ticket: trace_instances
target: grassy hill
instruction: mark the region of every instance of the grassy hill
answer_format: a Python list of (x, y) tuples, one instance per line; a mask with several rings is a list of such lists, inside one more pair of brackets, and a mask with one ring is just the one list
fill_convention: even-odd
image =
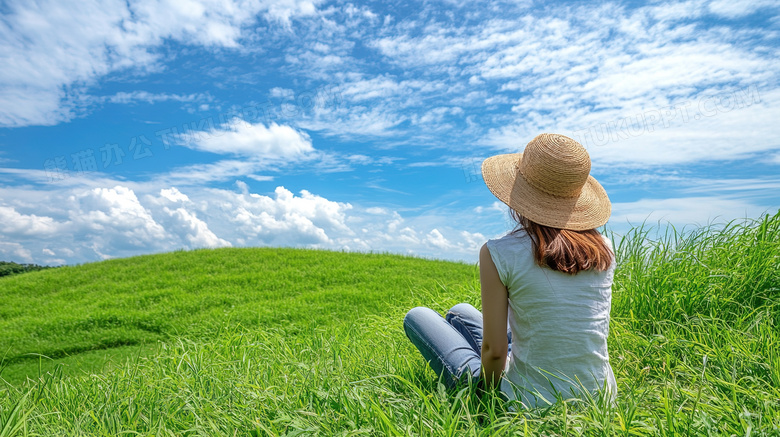
[(198, 339), (226, 326), (239, 325), (251, 329), (283, 328), (291, 334), (312, 331), (315, 327), (354, 323), (358, 317), (379, 315), (396, 308), (398, 303), (409, 303), (416, 292), (444, 287), (459, 291), (453, 298), (471, 293), (473, 300), (478, 277), (476, 267), (464, 264), (430, 261), (394, 255), (364, 254), (292, 249), (221, 249), (191, 251), (113, 260), (3, 279), (0, 283), (0, 353), (6, 365), (19, 364), (13, 370), (26, 369), (28, 374), (36, 374), (40, 355), (50, 358), (74, 357), (85, 352), (152, 343), (178, 335)]
[(0, 437), (16, 435), (230, 435), (484, 435), (516, 433), (530, 435), (780, 435), (780, 214), (751, 222), (656, 236), (641, 228), (616, 241), (619, 267), (614, 286), (610, 354), (621, 394), (614, 406), (597, 399), (583, 404), (569, 401), (523, 415), (510, 412), (497, 396), (479, 397), (469, 389), (446, 393), (403, 333), (400, 320), (409, 308), (424, 304), (442, 312), (461, 300), (480, 306), (477, 266), (396, 256), (285, 249), (217, 249), (154, 255), (42, 271), (0, 279)]

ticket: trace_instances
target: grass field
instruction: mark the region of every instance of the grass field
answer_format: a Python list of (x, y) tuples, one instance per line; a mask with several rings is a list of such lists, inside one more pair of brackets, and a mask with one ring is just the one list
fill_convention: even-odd
[(0, 279), (0, 437), (23, 435), (142, 435), (147, 436), (286, 435), (780, 435), (780, 214), (748, 222), (660, 235), (640, 228), (615, 241), (619, 265), (614, 284), (610, 352), (620, 391), (617, 403), (565, 401), (540, 410), (516, 414), (493, 395), (479, 396), (470, 389), (446, 392), (402, 332), (401, 319), (408, 308), (424, 304), (442, 312), (462, 300), (479, 306), (477, 266), (396, 256), (285, 249), (235, 249), (201, 250), (131, 258), (30, 273)]

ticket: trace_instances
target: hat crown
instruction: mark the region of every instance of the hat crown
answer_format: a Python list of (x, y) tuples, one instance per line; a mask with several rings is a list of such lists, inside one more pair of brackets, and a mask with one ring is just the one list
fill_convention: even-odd
[(579, 196), (589, 176), (591, 165), (589, 156), (585, 148), (574, 140), (563, 135), (551, 134), (542, 134), (535, 137), (526, 147), (519, 164), (519, 171), (528, 184), (539, 190), (557, 197), (570, 198)]

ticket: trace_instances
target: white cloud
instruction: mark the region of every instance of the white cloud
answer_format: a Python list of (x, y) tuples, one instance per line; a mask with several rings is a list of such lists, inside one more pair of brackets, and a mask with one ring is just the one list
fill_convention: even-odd
[(716, 0), (708, 4), (709, 10), (713, 13), (730, 18), (737, 18), (752, 14), (762, 9), (778, 9), (778, 5), (776, 1), (770, 0)]
[(645, 223), (650, 225), (671, 223), (677, 226), (690, 225), (702, 226), (713, 222), (722, 223), (735, 219), (755, 217), (772, 209), (760, 206), (742, 199), (719, 196), (698, 196), (661, 199), (642, 199), (630, 202), (616, 202), (612, 204), (613, 210), (609, 223), (609, 227), (622, 230)]
[[(193, 102), (208, 101), (213, 99), (209, 95), (200, 93), (184, 95), (164, 93), (152, 93), (145, 91), (135, 91), (131, 92), (119, 92), (113, 95), (101, 98), (100, 100), (107, 102), (119, 104), (125, 104), (137, 101), (142, 101), (148, 103), (153, 103), (166, 101)], [(204, 104), (205, 109), (208, 109), (208, 105)]]
[(714, 194), (737, 193), (743, 198), (748, 198), (757, 194), (775, 193), (780, 192), (780, 179), (774, 178), (749, 178), (745, 179), (704, 179), (700, 180), (694, 179), (685, 180), (688, 186), (681, 189), (682, 192), (689, 193), (707, 193)]
[(81, 238), (89, 238), (95, 246), (95, 250), (101, 253), (108, 253), (111, 249), (120, 251), (138, 249), (158, 248), (168, 239), (165, 229), (155, 221), (150, 212), (140, 203), (133, 190), (122, 186), (117, 186), (113, 188), (96, 188), (71, 197), (73, 208), (69, 212), (72, 226), (78, 230)]
[(396, 211), (381, 207), (357, 208), (351, 204), (333, 201), (304, 190), (297, 195), (282, 187), (277, 187), (272, 196), (249, 193), (239, 193), (223, 190), (206, 190), (200, 194), (207, 204), (206, 208), (214, 219), (211, 226), (218, 233), (236, 244), (266, 246), (291, 246), (366, 251), (386, 251), (447, 259), (462, 259), (475, 260), (479, 246), (486, 240), (482, 234), (453, 229), (447, 217), (434, 217), (430, 220), (417, 218), (406, 220)]
[(275, 180), (273, 176), (266, 175), (262, 175), (248, 174), (247, 177), (256, 181), (261, 182), (271, 181)]
[(349, 100), (353, 102), (360, 102), (380, 98), (395, 97), (399, 95), (408, 95), (423, 89), (428, 85), (425, 81), (415, 80), (406, 80), (398, 82), (393, 78), (386, 75), (384, 76), (379, 76), (368, 79), (357, 79), (346, 82), (340, 89), (341, 95)]
[(278, 87), (274, 87), (269, 90), (269, 96), (277, 98), (289, 98), (295, 96), (294, 90), (286, 88)]
[(316, 14), (316, 8), (323, 0), (270, 0), (272, 1), (261, 2), (262, 8), (266, 13), (267, 16), (289, 27), (291, 18), (299, 16), (310, 16)]
[(433, 246), (439, 249), (445, 250), (449, 249), (453, 246), (441, 233), (438, 229), (433, 229), (425, 236), (424, 242)]
[(239, 119), (232, 119), (226, 127), (214, 128), (205, 131), (182, 134), (179, 138), (184, 146), (198, 150), (221, 154), (230, 154), (258, 158), (297, 158), (314, 151), (310, 137), (304, 132), (299, 131), (289, 126), (272, 123), (267, 127), (261, 122), (253, 124)]
[(33, 214), (20, 214), (15, 208), (6, 206), (0, 206), (0, 223), (3, 223), (3, 233), (7, 235), (24, 236), (28, 237), (32, 236), (45, 238), (57, 232), (61, 229), (61, 224), (50, 217), (40, 216)]
[(476, 256), (480, 247), (488, 240), (482, 233), (477, 232), (461, 231), (459, 235), (462, 239), (463, 243), (468, 250), (472, 252)]
[[(51, 264), (74, 263), (199, 247), (260, 246), (284, 246), (343, 250), (392, 252), (436, 258), (475, 261), (479, 246), (486, 240), (482, 233), (457, 229), (450, 214), (404, 217), (397, 211), (380, 207), (358, 208), (349, 203), (334, 201), (304, 190), (296, 194), (280, 186), (270, 195), (252, 193), (245, 184), (240, 192), (191, 186), (184, 189), (173, 187), (160, 189), (156, 183), (136, 184), (134, 189), (118, 184), (111, 188), (47, 187), (46, 191), (17, 188), (13, 189), (0, 188), (0, 196), (13, 205), (31, 202), (39, 207), (21, 215), (11, 205), (2, 209), (5, 226), (0, 232), (0, 253), (5, 259)], [(53, 199), (66, 199), (60, 203)]]
[(363, 138), (390, 137), (399, 134), (400, 130), (395, 130), (399, 125), (408, 119), (408, 116), (401, 114), (396, 105), (381, 101), (369, 106), (355, 105), (322, 108), (316, 107), (310, 116), (303, 116), (297, 121), (298, 125), (305, 129), (322, 132), (328, 135), (341, 137), (350, 139)]
[(345, 213), (353, 207), (349, 204), (333, 202), (304, 190), (298, 197), (282, 186), (275, 188), (274, 197), (252, 194), (236, 194), (231, 192), (212, 190), (228, 202), (222, 211), (232, 216), (228, 221), (234, 224), (244, 240), (251, 243), (266, 245), (322, 245), (326, 247), (333, 242), (329, 234), (342, 234), (350, 236), (352, 232), (345, 222)]
[(34, 259), (30, 251), (20, 244), (12, 242), (4, 242), (0, 241), (0, 254), (3, 260), (15, 260), (15, 262), (24, 263), (34, 262)]
[(84, 109), (84, 89), (103, 75), (124, 69), (150, 70), (158, 68), (158, 55), (155, 48), (169, 39), (183, 43), (211, 47), (240, 48), (243, 29), (256, 21), (259, 15), (287, 27), (294, 17), (314, 15), (318, 1), (300, 0), (195, 0), (184, 2), (153, 0), (124, 1), (120, 0), (84, 0), (70, 1), (48, 0), (37, 2), (13, 0), (4, 5), (4, 19), (0, 25), (0, 62), (4, 67), (0, 72), (0, 126), (50, 125), (71, 119)]
[[(762, 93), (762, 103), (749, 110), (732, 111), (697, 124), (673, 122), (672, 126), (645, 139), (632, 139), (593, 156), (605, 164), (687, 163), (700, 159), (737, 159), (778, 145), (750, 141), (750, 148), (733, 146), (737, 132), (754, 132), (756, 137), (778, 138), (777, 124), (764, 122), (778, 117), (779, 100), (773, 91), (779, 79), (772, 61), (780, 56), (770, 29), (748, 29), (705, 21), (708, 12), (735, 18), (750, 13), (777, 11), (771, 2), (682, 1), (633, 8), (614, 2), (594, 6), (544, 7), (526, 10), (524, 5), (481, 7), (469, 12), (466, 20), (443, 20), (451, 11), (425, 4), (418, 15), (391, 17), (380, 27), (378, 14), (366, 6), (332, 5), (318, 13), (320, 1), (272, 0), (194, 0), (185, 4), (147, 0), (106, 2), (46, 3), (37, 8), (16, 0), (7, 7), (13, 19), (0, 32), (0, 60), (10, 67), (0, 72), (0, 108), (14, 108), (0, 113), (0, 125), (51, 124), (76, 116), (90, 100), (83, 98), (83, 88), (107, 73), (130, 68), (140, 72), (164, 67), (156, 49), (167, 40), (208, 47), (266, 50), (260, 35), (274, 28), (258, 18), (288, 27), (298, 17), (295, 39), (287, 28), (277, 34), (285, 43), (280, 56), (287, 62), (281, 72), (338, 86), (345, 104), (295, 112), (280, 128), (305, 129), (352, 140), (372, 139), (380, 147), (411, 144), (454, 149), (478, 145), (514, 151), (540, 131), (576, 132), (677, 103), (693, 101), (705, 95), (756, 85)], [(210, 100), (207, 95), (133, 91), (108, 97), (115, 102)], [(358, 41), (379, 51), (387, 63), (404, 68), (403, 74), (392, 75), (389, 68), (376, 69), (376, 59), (354, 57)], [(212, 139), (198, 146), (205, 150), (245, 156), (256, 148), (231, 145)], [(268, 91), (273, 98), (289, 98), (295, 91), (277, 86)], [(654, 145), (672, 143), (682, 153), (660, 153)], [(459, 142), (438, 132), (457, 132)], [(709, 153), (714, 133), (715, 153)]]
[(163, 185), (204, 185), (214, 181), (222, 181), (237, 177), (245, 176), (249, 177), (258, 171), (264, 170), (269, 166), (267, 161), (263, 160), (247, 160), (227, 159), (205, 164), (195, 164), (174, 169), (166, 174), (157, 176), (157, 182)]
[[(161, 188), (155, 182), (128, 187), (117, 184), (111, 188), (46, 187), (48, 191), (0, 188), (0, 195), (8, 205), (1, 209), (6, 227), (0, 231), (0, 253), (5, 259), (43, 263), (72, 263), (197, 247), (260, 246), (281, 246), (403, 253), (433, 258), (476, 261), (479, 248), (487, 239), (500, 236), (512, 227), (503, 204), (494, 201), (474, 211), (430, 210), (408, 216), (388, 207), (362, 207), (329, 199), (304, 190), (294, 193), (279, 185), (271, 194), (252, 193), (248, 185), (236, 184), (240, 192), (194, 186)], [(758, 216), (770, 208), (761, 205), (761, 193), (777, 190), (776, 180), (725, 180), (720, 182), (686, 181), (694, 196), (676, 195), (672, 198), (614, 202), (609, 227), (618, 232), (646, 221), (651, 224), (670, 222), (678, 226)], [(753, 197), (724, 195), (732, 184), (757, 192)], [(22, 231), (28, 226), (39, 230), (41, 234)], [(24, 215), (18, 212), (22, 204), (26, 205)]]
[[(29, 256), (47, 256), (76, 261), (184, 247), (238, 245), (285, 245), (389, 251), (468, 259), (490, 231), (473, 228), (473, 211), (483, 219), (505, 219), (505, 206), (467, 207), (470, 220), (432, 209), (425, 212), (399, 207), (362, 207), (302, 191), (294, 193), (281, 187), (272, 193), (252, 194), (249, 184), (236, 184), (240, 193), (203, 188), (217, 181), (229, 185), (238, 178), (267, 182), (292, 163), (320, 173), (393, 163), (396, 158), (377, 158), (376, 148), (414, 146), (408, 167), (449, 166), (468, 179), (473, 175), (463, 158), (500, 150), (517, 151), (541, 130), (582, 135), (597, 170), (613, 177), (640, 166), (664, 168), (709, 160), (727, 161), (763, 157), (780, 164), (780, 102), (777, 35), (772, 26), (760, 29), (735, 20), (752, 13), (775, 13), (768, 2), (677, 1), (636, 7), (615, 2), (559, 7), (538, 5), (529, 10), (494, 4), (450, 10), (435, 2), (422, 4), (420, 13), (382, 17), (364, 5), (332, 4), (318, 12), (319, 1), (193, 0), (187, 3), (152, 1), (13, 2), (4, 8), (9, 18), (0, 22), (0, 89), (0, 125), (51, 124), (77, 116), (90, 104), (174, 101), (220, 109), (224, 102), (212, 103), (210, 94), (127, 92), (104, 97), (85, 96), (86, 91), (109, 73), (141, 74), (166, 68), (159, 48), (168, 41), (197, 49), (262, 53), (273, 43), (268, 65), (283, 64), (268, 74), (284, 75), (283, 87), (326, 84), (335, 103), (305, 105), (308, 94), (277, 86), (267, 94), (284, 102), (269, 111), (285, 120), (253, 124), (240, 121), (187, 134), (189, 148), (225, 155), (214, 161), (180, 167), (145, 182), (116, 181), (103, 174), (73, 176), (53, 187), (42, 170), (0, 169), (0, 180), (16, 186), (20, 179), (40, 184), (41, 190), (0, 188), (0, 219), (9, 224), (1, 237), (20, 244)], [(778, 188), (775, 179), (732, 181), (751, 197), (739, 199), (727, 183), (706, 187), (681, 178), (670, 201), (650, 200), (616, 203), (615, 221), (669, 217), (675, 221), (704, 220), (721, 210), (760, 212), (760, 194)], [(350, 141), (349, 154), (315, 149), (306, 131)], [(731, 109), (723, 98), (752, 88), (758, 92), (750, 105)], [(407, 196), (385, 175), (367, 181), (365, 186)], [(622, 121), (640, 116), (645, 129), (627, 137)], [(690, 108), (689, 118), (665, 114), (671, 104)], [(358, 141), (371, 145), (369, 151), (354, 154)], [(419, 149), (430, 147), (447, 147), (443, 154)], [(46, 235), (45, 243), (33, 241), (35, 235)], [(362, 54), (379, 50), (381, 59)], [(729, 18), (712, 22), (712, 13)], [(685, 211), (686, 202), (701, 212)]]
[(189, 197), (179, 191), (176, 187), (174, 187), (167, 189), (160, 189), (160, 196), (172, 202), (188, 202), (190, 201)]
[[(19, 260), (50, 264), (72, 263), (166, 251), (182, 248), (215, 247), (231, 246), (228, 241), (217, 236), (203, 219), (199, 218), (203, 204), (197, 205), (175, 187), (154, 191), (139, 198), (134, 190), (126, 186), (117, 185), (112, 188), (96, 188), (50, 187), (46, 190), (14, 189), (0, 188), (3, 197), (11, 206), (0, 207), (4, 225), (0, 232), (0, 239), (8, 244), (0, 248), (0, 255), (5, 254)], [(33, 208), (36, 214), (21, 214), (16, 211), (22, 204), (25, 209)], [(141, 184), (136, 189), (146, 190)]]
[[(449, 103), (482, 108), (476, 120), (483, 126), (467, 134), (479, 136), (466, 144), (478, 144), (505, 151), (518, 151), (539, 132), (574, 133), (589, 129), (593, 137), (600, 126), (612, 126), (633, 115), (656, 117), (658, 123), (641, 135), (625, 138), (625, 132), (608, 132), (607, 137), (622, 136), (592, 152), (594, 159), (605, 165), (685, 164), (705, 160), (727, 160), (748, 158), (754, 153), (780, 149), (780, 126), (770, 120), (780, 117), (780, 94), (776, 90), (780, 76), (773, 65), (778, 52), (773, 31), (714, 25), (700, 17), (707, 6), (700, 0), (630, 8), (615, 2), (598, 5), (546, 8), (528, 13), (518, 20), (483, 13), (479, 21), (460, 26), (430, 18), (396, 24), (396, 34), (388, 32), (370, 42), (388, 61), (415, 73), (415, 80), (444, 81), (448, 88)], [(749, 90), (759, 90), (752, 104), (738, 109), (718, 108), (717, 100)], [(429, 116), (434, 125), (446, 127), (459, 117), (436, 119), (423, 112), (428, 109), (405, 108), (404, 112), (412, 121)], [(668, 120), (662, 115), (669, 105), (690, 105), (690, 120)], [(751, 6), (739, 1), (733, 8), (753, 12), (770, 5), (760, 1)], [(511, 101), (511, 114), (504, 106)], [(714, 9), (726, 4), (712, 3)], [(392, 90), (391, 83), (383, 89)]]
[[(593, 160), (604, 165), (621, 164), (639, 166), (666, 164), (686, 164), (714, 160), (747, 159), (760, 153), (780, 150), (780, 126), (771, 121), (780, 107), (780, 91), (773, 90), (754, 94), (756, 101), (747, 100), (748, 104), (718, 111), (707, 97), (677, 104), (674, 109), (667, 108), (651, 109), (637, 115), (606, 120), (591, 127), (575, 131), (571, 135), (577, 137), (588, 148)], [(633, 131), (621, 127), (621, 120), (628, 118), (639, 127)], [(745, 95), (744, 89), (720, 93), (724, 97)], [(657, 117), (658, 121), (653, 125), (650, 121)]]
[(232, 244), (223, 239), (218, 237), (209, 229), (207, 224), (198, 218), (191, 212), (181, 207), (174, 209), (170, 209), (166, 207), (162, 210), (170, 216), (171, 220), (166, 227), (166, 231), (175, 233), (185, 238), (188, 244), (187, 246), (195, 248), (202, 247), (228, 247)]
[[(282, 73), (338, 85), (346, 105), (298, 111), (285, 122), (290, 129), (306, 129), (344, 138), (383, 140), (375, 144), (388, 147), (409, 144), (455, 148), (476, 144), (504, 150), (517, 149), (539, 131), (574, 132), (658, 109), (670, 104), (695, 100), (707, 93), (758, 85), (763, 95), (776, 87), (778, 75), (772, 61), (780, 55), (769, 31), (709, 24), (704, 18), (708, 11), (733, 18), (760, 11), (775, 12), (772, 2), (722, 2), (682, 1), (632, 8), (617, 3), (525, 10), (525, 5), (485, 7), (469, 12), (467, 20), (444, 21), (447, 12), (426, 4), (418, 16), (393, 17), (380, 27), (378, 14), (365, 6), (333, 5), (318, 13), (319, 1), (278, 0), (272, 1), (193, 0), (185, 6), (159, 1), (106, 2), (48, 3), (35, 10), (25, 2), (12, 2), (8, 8), (14, 20), (0, 31), (0, 61), (12, 66), (0, 73), (0, 108), (14, 108), (0, 114), (0, 125), (50, 124), (71, 118), (84, 110), (83, 88), (109, 72), (130, 68), (142, 71), (162, 67), (156, 48), (167, 40), (200, 46), (258, 50), (266, 49), (257, 31), (269, 31), (257, 17), (288, 27), (298, 17), (296, 32), (308, 37), (288, 39), (280, 55), (286, 60)], [(684, 139), (677, 162), (689, 162), (705, 156), (718, 160), (740, 158), (753, 152), (729, 145), (734, 127), (747, 120), (751, 124), (743, 129), (765, 138), (777, 138), (777, 124), (762, 121), (778, 118), (778, 100), (768, 93), (765, 103), (741, 114), (731, 113), (693, 129), (675, 124), (654, 142), (668, 144), (671, 137)], [(633, 164), (671, 154), (623, 152), (649, 147), (634, 140), (597, 158), (609, 164)], [(133, 91), (108, 97), (115, 102), (210, 100), (210, 96)], [(398, 76), (373, 68), (374, 60), (354, 57), (358, 40), (379, 51), (387, 62), (405, 69)], [(201, 150), (244, 155), (255, 150), (206, 141)], [(719, 153), (709, 154), (707, 131), (716, 128)], [(295, 91), (277, 86), (268, 91), (273, 98), (289, 98)], [(458, 143), (435, 132), (458, 132)], [(66, 33), (65, 22), (85, 31)], [(278, 33), (281, 39), (289, 37), (289, 29)]]

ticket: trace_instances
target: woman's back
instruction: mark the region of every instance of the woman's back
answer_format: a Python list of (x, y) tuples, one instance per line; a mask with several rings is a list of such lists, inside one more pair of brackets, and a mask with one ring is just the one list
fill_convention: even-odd
[(606, 271), (591, 269), (571, 275), (540, 266), (534, 260), (531, 237), (521, 229), (502, 238), (488, 241), (487, 246), (502, 283), (507, 287), (509, 304), (508, 320), (512, 331), (512, 355), (506, 371), (506, 379), (502, 384), (502, 390), (512, 398), (519, 397), (528, 407), (543, 406), (556, 400), (555, 391), (559, 392), (564, 399), (579, 395), (582, 389), (592, 392), (602, 387), (602, 381), (612, 393), (616, 393), (616, 384), (609, 362), (607, 347), (614, 261)]
[[(479, 251), (482, 312), (466, 304), (455, 305), (444, 318), (433, 310), (422, 307), (411, 308), (404, 320), (404, 329), (408, 337), (447, 385), (453, 386), (465, 376), (480, 378), (488, 390), (499, 386), (511, 398), (519, 398), (527, 408), (543, 407), (562, 399), (580, 397), (604, 388), (614, 397), (617, 385), (609, 361), (607, 346), (612, 284), (615, 261), (610, 243), (596, 230), (607, 223), (611, 213), (611, 203), (604, 188), (590, 174), (590, 157), (582, 145), (564, 135), (540, 134), (530, 141), (522, 153), (495, 155), (482, 162), (482, 175), (489, 190), (508, 207), (520, 229), (500, 239), (488, 241)], [(507, 360), (510, 338), (512, 355)]]

